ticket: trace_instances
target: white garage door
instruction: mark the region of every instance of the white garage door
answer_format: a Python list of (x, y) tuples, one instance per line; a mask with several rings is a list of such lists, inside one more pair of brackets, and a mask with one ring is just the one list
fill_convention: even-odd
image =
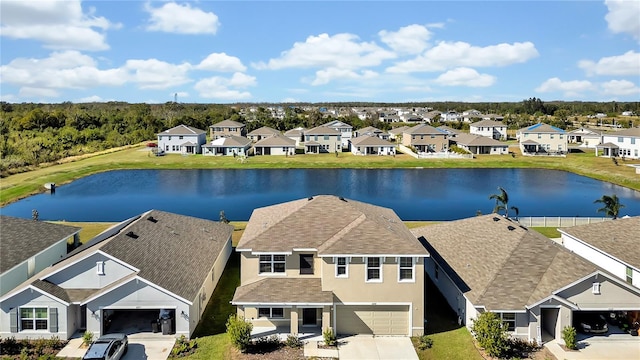
[(363, 334), (386, 335), (408, 335), (409, 321), (409, 305), (380, 305), (360, 306), (338, 305), (336, 311), (336, 330), (337, 334)]

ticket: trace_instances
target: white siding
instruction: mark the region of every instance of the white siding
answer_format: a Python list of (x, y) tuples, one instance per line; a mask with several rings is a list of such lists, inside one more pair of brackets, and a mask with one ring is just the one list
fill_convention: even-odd
[[(96, 253), (87, 257), (65, 269), (46, 278), (49, 281), (58, 285), (63, 288), (83, 289), (92, 288), (102, 288), (133, 273), (133, 270), (116, 261), (100, 253)], [(98, 275), (97, 270), (97, 262), (104, 262), (104, 275)]]
[[(14, 337), (18, 339), (31, 338), (38, 338), (42, 337), (47, 338), (54, 336), (58, 337), (62, 339), (67, 339), (69, 333), (73, 333), (73, 329), (67, 329), (67, 307), (53, 298), (49, 296), (44, 295), (40, 292), (29, 288), (7, 299), (0, 304), (0, 337)], [(10, 310), (14, 308), (20, 308), (23, 307), (45, 307), (49, 309), (56, 308), (58, 315), (58, 332), (53, 333), (43, 330), (33, 330), (19, 331), (16, 333), (10, 333)], [(21, 321), (18, 318), (18, 323)]]

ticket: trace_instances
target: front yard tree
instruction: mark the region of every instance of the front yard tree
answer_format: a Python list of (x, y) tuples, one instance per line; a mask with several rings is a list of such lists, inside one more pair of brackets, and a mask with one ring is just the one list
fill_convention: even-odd
[(596, 211), (605, 213), (605, 215), (610, 217), (614, 220), (618, 218), (620, 209), (625, 207), (620, 201), (616, 194), (610, 196), (604, 195), (599, 199), (595, 200), (594, 203), (599, 203), (604, 206)]
[(490, 312), (484, 312), (479, 315), (477, 319), (473, 320), (471, 331), (480, 346), (486, 351), (489, 356), (501, 358), (505, 354), (508, 349), (508, 336), (506, 327), (496, 313)]

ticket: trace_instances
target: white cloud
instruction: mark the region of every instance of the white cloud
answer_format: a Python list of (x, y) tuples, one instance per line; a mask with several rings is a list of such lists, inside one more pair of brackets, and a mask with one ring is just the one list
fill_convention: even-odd
[(640, 42), (640, 3), (636, 0), (606, 0), (605, 3), (609, 11), (605, 17), (609, 28), (613, 33), (627, 33)]
[(150, 16), (149, 23), (146, 30), (185, 34), (216, 34), (217, 30), (220, 25), (219, 20), (217, 15), (211, 12), (206, 12), (198, 8), (192, 8), (190, 4), (178, 4), (174, 2), (169, 2), (158, 8), (153, 8), (148, 3), (145, 7)]
[(412, 54), (416, 54), (420, 53), (427, 48), (429, 44), (428, 42), (432, 35), (432, 34), (424, 25), (413, 24), (399, 29), (398, 31), (394, 32), (383, 30), (378, 33), (382, 42), (388, 45), (390, 48), (399, 53)]
[(340, 69), (331, 67), (333, 68), (322, 69), (316, 72), (316, 77), (311, 83), (311, 85), (323, 85), (328, 83), (334, 80), (358, 80), (371, 79), (377, 76), (376, 72), (368, 70), (363, 71), (359, 73), (358, 72), (346, 69)]
[(252, 97), (250, 92), (241, 90), (247, 87), (256, 85), (256, 81), (255, 77), (240, 73), (236, 73), (230, 78), (216, 76), (200, 80), (195, 84), (194, 89), (198, 91), (200, 96), (206, 98), (213, 98), (225, 100), (245, 100)]
[(106, 102), (100, 96), (94, 95), (92, 96), (85, 97), (72, 101), (75, 103), (89, 103)]
[(205, 58), (201, 63), (196, 66), (197, 69), (203, 70), (225, 72), (242, 72), (246, 71), (246, 66), (244, 66), (239, 58), (227, 55), (226, 53), (212, 53)]
[(57, 49), (72, 49), (93, 51), (109, 49), (104, 31), (111, 28), (117, 28), (122, 25), (110, 23), (105, 17), (97, 17), (90, 13), (83, 12), (80, 0), (48, 0), (44, 1), (4, 0), (0, 2), (0, 10), (2, 14), (0, 33), (3, 37), (18, 39), (31, 39), (42, 42), (46, 48)]
[(594, 86), (591, 82), (584, 80), (563, 81), (556, 77), (547, 80), (534, 90), (540, 92), (563, 92), (565, 96), (578, 96), (584, 92), (594, 90)]
[(377, 66), (384, 60), (397, 57), (394, 53), (383, 49), (373, 42), (361, 42), (356, 35), (344, 33), (331, 36), (325, 33), (317, 36), (309, 36), (305, 42), (296, 42), (291, 49), (283, 52), (279, 58), (270, 59), (267, 63), (258, 63), (253, 66), (259, 69), (270, 69), (274, 70), (288, 68), (312, 68), (316, 67), (327, 68), (357, 69), (362, 67)]
[(634, 95), (640, 97), (640, 88), (633, 83), (627, 80), (612, 80), (601, 84), (601, 87), (604, 94), (609, 95)]
[(640, 76), (640, 53), (631, 50), (622, 55), (601, 58), (597, 63), (590, 60), (583, 60), (579, 61), (578, 66), (582, 69), (586, 71), (588, 75), (602, 75), (625, 76), (627, 75), (632, 76)]
[(187, 63), (177, 65), (154, 59), (148, 59), (146, 60), (127, 60), (124, 68), (129, 74), (130, 80), (138, 84), (141, 89), (166, 89), (175, 86), (184, 84), (190, 81), (186, 73), (191, 69), (191, 65)]
[(461, 67), (446, 72), (440, 75), (435, 81), (436, 83), (447, 86), (457, 86), (480, 87), (487, 87), (492, 85), (496, 82), (496, 77), (486, 74), (480, 74), (474, 69)]
[(397, 73), (424, 72), (442, 71), (457, 67), (495, 67), (506, 66), (518, 63), (522, 63), (538, 56), (539, 54), (532, 42), (518, 42), (511, 44), (504, 43), (483, 47), (473, 46), (465, 42), (441, 42), (414, 59), (397, 63), (387, 69), (388, 72)]

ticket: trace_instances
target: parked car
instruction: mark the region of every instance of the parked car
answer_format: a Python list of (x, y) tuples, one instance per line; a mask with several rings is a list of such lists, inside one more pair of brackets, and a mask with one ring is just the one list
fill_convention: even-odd
[(92, 343), (82, 359), (85, 360), (120, 360), (127, 351), (128, 349), (128, 338), (126, 334), (108, 334), (102, 336)]
[(579, 312), (575, 313), (575, 321), (578, 325), (578, 330), (584, 333), (599, 334), (603, 334), (608, 332), (608, 328), (607, 323), (605, 316), (599, 313), (587, 312)]

